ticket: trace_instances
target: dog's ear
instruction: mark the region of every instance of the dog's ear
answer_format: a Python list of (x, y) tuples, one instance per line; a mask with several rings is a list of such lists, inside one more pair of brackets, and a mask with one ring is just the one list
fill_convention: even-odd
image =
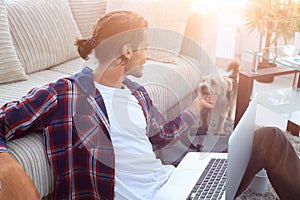
[(223, 83), (222, 82), (222, 76), (221, 78), (218, 74), (217, 76), (211, 76), (210, 80), (210, 84), (213, 88), (220, 87), (221, 87)]
[(210, 91), (209, 93), (209, 89), (206, 83), (204, 82), (203, 82), (199, 83), (199, 85), (198, 92), (205, 96), (208, 95), (209, 95)]
[(206, 81), (204, 77), (201, 77), (199, 83), (204, 83)]

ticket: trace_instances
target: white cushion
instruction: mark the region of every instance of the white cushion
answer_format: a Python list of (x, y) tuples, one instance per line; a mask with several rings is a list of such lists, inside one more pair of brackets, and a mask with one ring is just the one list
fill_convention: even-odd
[(28, 76), (26, 76), (23, 68), (17, 56), (17, 54), (14, 46), (13, 45), (12, 37), (11, 36), (9, 26), (7, 15), (7, 11), (5, 6), (3, 0), (0, 0), (0, 83), (4, 83), (21, 80), (26, 80)]
[(74, 19), (67, 0), (18, 0), (5, 0), (12, 36), (19, 58), (27, 74), (46, 69), (52, 66), (69, 60), (78, 56), (77, 50), (74, 42), (77, 37), (81, 37), (80, 32)]
[(92, 36), (93, 26), (99, 17), (103, 15), (105, 13), (106, 9), (106, 0), (88, 0), (90, 1), (84, 0), (69, 0), (69, 2), (75, 21), (76, 21), (81, 33), (82, 37), (87, 38)]
[(8, 148), (10, 152), (16, 159), (24, 169), (25, 171), (32, 180), (36, 187), (39, 192), (40, 196), (42, 197), (46, 196), (54, 191), (55, 183), (55, 177), (53, 169), (50, 165), (49, 161), (47, 157), (46, 150), (44, 144), (44, 138), (42, 134), (33, 133), (18, 139), (12, 140), (7, 143)]
[(4, 84), (0, 84), (0, 105), (2, 105), (8, 102), (18, 100), (31, 90), (31, 89), (35, 87), (39, 87), (49, 83), (50, 82), (56, 81), (60, 78), (64, 77), (68, 77), (70, 75), (63, 73), (59, 72), (50, 70), (45, 70), (38, 72), (28, 75), (28, 80)]
[[(185, 30), (193, 0), (184, 0), (186, 1), (178, 0), (109, 0), (107, 4), (107, 11), (124, 9), (125, 10), (131, 10), (136, 12), (143, 16), (148, 21), (150, 30), (149, 33), (149, 46), (150, 50), (149, 53), (152, 59), (163, 62), (167, 61), (171, 61), (170, 56), (178, 56), (184, 36)], [(159, 52), (151, 50), (151, 49), (155, 49), (159, 50)], [(156, 29), (161, 29), (160, 31)]]
[(135, 81), (144, 86), (147, 91), (153, 102), (160, 111), (165, 114), (165, 117), (169, 119), (173, 119), (184, 109), (189, 105), (195, 96), (195, 91), (198, 87), (199, 81), (201, 79), (202, 75), (200, 71), (197, 66), (190, 62), (185, 58), (178, 58), (176, 61), (177, 64), (163, 63), (151, 60), (147, 60), (147, 61), (144, 65), (144, 72), (141, 78), (130, 77), (131, 80)]
[(83, 60), (85, 59), (80, 58), (76, 58), (76, 59), (71, 60), (57, 65), (50, 68), (49, 70), (56, 72), (64, 73), (65, 74), (69, 75), (73, 75), (77, 73), (82, 71), (83, 67), (85, 66), (84, 63), (88, 61)]
[(81, 58), (77, 58), (64, 63), (62, 63), (58, 65), (51, 68), (50, 69), (51, 71), (58, 72), (70, 75), (77, 74), (75, 73), (81, 72), (84, 67), (88, 67), (92, 69), (93, 71), (98, 65), (98, 63), (95, 57), (94, 58), (94, 54), (91, 54), (88, 60), (85, 60)]

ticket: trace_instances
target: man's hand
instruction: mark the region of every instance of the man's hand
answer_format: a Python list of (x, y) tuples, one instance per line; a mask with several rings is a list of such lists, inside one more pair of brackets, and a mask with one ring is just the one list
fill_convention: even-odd
[(207, 109), (212, 109), (214, 106), (217, 100), (217, 96), (209, 94), (202, 94), (199, 87), (198, 95), (194, 100), (190, 106), (189, 105), (189, 110), (193, 112), (196, 117), (202, 111), (200, 110)]
[(201, 93), (200, 93), (197, 98), (199, 105), (200, 111), (205, 108), (211, 109), (211, 107), (212, 109), (215, 102), (215, 98), (210, 95), (202, 96)]
[(0, 191), (0, 199), (3, 200), (20, 200), (18, 199), (27, 200), (39, 200), (41, 199), (39, 194), (34, 184), (30, 178), (26, 173), (20, 164), (8, 153), (0, 153), (0, 179), (2, 187)]
[(201, 111), (202, 110), (206, 108), (209, 109), (213, 108), (213, 106), (215, 102), (215, 98), (214, 98), (210, 95), (205, 95), (205, 96), (200, 93), (199, 92), (198, 96), (197, 96), (189, 107), (189, 110), (192, 111), (195, 116), (198, 116)]

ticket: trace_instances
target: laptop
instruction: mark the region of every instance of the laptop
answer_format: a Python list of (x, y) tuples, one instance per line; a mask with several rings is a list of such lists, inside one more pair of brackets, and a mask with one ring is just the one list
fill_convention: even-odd
[[(224, 176), (217, 179), (217, 184), (224, 182), (226, 186), (215, 186), (218, 192), (212, 193), (210, 197), (206, 197), (203, 199), (223, 199), (230, 200), (234, 199), (236, 193), (245, 171), (251, 155), (253, 140), (255, 123), (256, 109), (257, 102), (255, 97), (254, 97), (247, 108), (244, 114), (230, 136), (228, 143), (228, 153), (193, 152), (187, 153), (186, 155), (176, 168), (174, 172), (166, 183), (155, 196), (153, 200), (170, 200), (201, 199), (197, 192), (205, 192), (205, 189), (200, 188), (199, 178), (203, 182), (208, 182), (205, 179), (203, 174), (208, 171), (208, 166), (215, 165), (210, 163), (212, 161), (221, 162), (225, 169), (218, 169)], [(218, 197), (214, 195), (218, 193), (222, 194)]]

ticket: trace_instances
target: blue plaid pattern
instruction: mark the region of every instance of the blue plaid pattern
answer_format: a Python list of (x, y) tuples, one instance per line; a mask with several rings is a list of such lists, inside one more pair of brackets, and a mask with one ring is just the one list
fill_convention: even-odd
[[(85, 66), (82, 72), (70, 77), (64, 78), (39, 88), (34, 88), (19, 101), (10, 102), (4, 105), (0, 108), (0, 152), (8, 152), (6, 142), (12, 139), (21, 137), (32, 132), (39, 132), (45, 135), (45, 147), (47, 151), (47, 155), (56, 175), (55, 192), (55, 199), (114, 199), (114, 166), (115, 161), (114, 152), (109, 132), (109, 121), (103, 99), (100, 92), (95, 88), (93, 77), (92, 70)], [(183, 111), (176, 119), (166, 122), (164, 118), (153, 104), (145, 88), (127, 79), (123, 82), (129, 87), (143, 109), (147, 124), (147, 133), (154, 148), (160, 148), (166, 145), (173, 139), (183, 134), (196, 120), (194, 115), (188, 110)]]

